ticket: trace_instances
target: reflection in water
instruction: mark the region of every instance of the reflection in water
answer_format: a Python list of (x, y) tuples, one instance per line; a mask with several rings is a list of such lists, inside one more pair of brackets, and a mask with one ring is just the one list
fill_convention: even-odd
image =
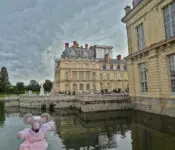
[(5, 118), (5, 114), (4, 107), (3, 103), (0, 102), (0, 126), (1, 128), (4, 124)]
[(133, 120), (131, 129), (132, 131), (132, 149), (135, 150), (175, 150), (175, 129), (174, 131), (175, 123), (175, 119), (173, 118), (166, 117), (154, 115), (149, 113), (139, 112), (135, 112), (133, 115)]
[[(57, 134), (52, 134), (48, 136), (49, 150), (67, 149), (68, 150), (72, 149), (77, 150), (90, 150), (94, 149), (99, 150), (157, 150), (175, 150), (175, 131), (173, 127), (175, 126), (175, 120), (171, 118), (163, 117), (141, 112), (133, 111), (113, 111), (109, 112), (87, 113), (81, 113), (76, 110), (68, 110), (58, 110), (51, 115), (53, 120), (55, 120), (57, 127)], [(0, 135), (4, 135), (7, 142), (12, 136), (10, 134), (15, 135), (18, 130), (25, 127), (22, 123), (22, 118), (25, 113), (30, 112), (34, 115), (39, 115), (43, 112), (37, 109), (29, 110), (31, 109), (16, 108), (12, 108), (6, 109), (5, 114), (3, 109), (0, 109), (0, 122), (4, 122), (5, 116), (6, 113), (6, 124), (2, 127), (0, 127)], [(8, 143), (4, 143), (0, 141), (0, 149), (11, 150), (11, 146), (8, 145)], [(12, 144), (16, 145), (16, 147), (21, 143), (14, 136)], [(10, 133), (9, 128), (12, 128)], [(4, 108), (1, 106), (0, 104), (0, 108)]]

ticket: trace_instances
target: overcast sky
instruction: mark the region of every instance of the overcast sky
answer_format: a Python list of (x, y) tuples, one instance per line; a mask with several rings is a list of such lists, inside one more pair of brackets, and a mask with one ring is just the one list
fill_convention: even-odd
[(53, 80), (54, 64), (54, 57), (58, 56), (62, 53), (65, 41), (71, 42), (75, 40), (84, 45), (85, 43), (92, 44), (101, 44), (114, 46), (114, 58), (119, 52), (123, 56), (127, 56), (127, 42), (125, 26), (121, 21), (121, 19), (124, 15), (124, 7), (127, 5), (131, 5), (131, 0), (1, 0), (0, 5), (0, 67), (6, 66), (9, 72), (10, 81), (14, 84), (18, 81), (22, 81), (27, 83), (32, 79), (42, 82), (47, 78)]

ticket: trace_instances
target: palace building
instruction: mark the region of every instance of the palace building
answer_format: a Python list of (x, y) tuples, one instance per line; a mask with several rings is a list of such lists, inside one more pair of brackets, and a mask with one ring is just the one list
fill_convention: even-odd
[(128, 39), (128, 47), (129, 55), (125, 58), (127, 62), (127, 66), (129, 79), (129, 90), (130, 94), (134, 99), (142, 97), (143, 98), (166, 99), (166, 100), (175, 99), (175, 1), (171, 0), (134, 0), (132, 9), (130, 6), (125, 7), (125, 15), (121, 22), (126, 24), (127, 33)]
[[(94, 91), (99, 91), (107, 89), (109, 91), (116, 89), (116, 90), (121, 89), (121, 91), (123, 91), (127, 90), (128, 86), (128, 81), (127, 70), (125, 60), (121, 59), (121, 55), (120, 55), (115, 59), (110, 59), (110, 55), (106, 52), (104, 52), (104, 57), (96, 58), (91, 48), (88, 48), (88, 44), (87, 43), (83, 49), (83, 47), (78, 45), (79, 44), (75, 41), (74, 41), (72, 46), (69, 47), (69, 43), (65, 43), (65, 48), (61, 57), (61, 58), (55, 61), (56, 65), (55, 70), (55, 76), (54, 87), (56, 90), (56, 92), (68, 92), (70, 91), (71, 93), (75, 91), (77, 93), (86, 93)], [(104, 46), (106, 50), (106, 47), (111, 48), (113, 48), (110, 46)]]

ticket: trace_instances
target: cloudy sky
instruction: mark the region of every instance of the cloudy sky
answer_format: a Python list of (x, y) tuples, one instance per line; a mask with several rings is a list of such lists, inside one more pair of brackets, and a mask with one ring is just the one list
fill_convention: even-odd
[(127, 56), (127, 40), (126, 36), (125, 25), (121, 23), (121, 19), (124, 15), (124, 7), (129, 4), (130, 5), (132, 0), (1, 0), (0, 7), (0, 67), (6, 66), (9, 72), (10, 81), (14, 84), (18, 81), (29, 82), (29, 80), (34, 79), (41, 82), (47, 78), (53, 80), (54, 64), (54, 57), (59, 56), (63, 50), (65, 41), (71, 42), (75, 40), (84, 45), (85, 43), (92, 44), (101, 44), (114, 46), (114, 54), (116, 55), (120, 52), (123, 56)]

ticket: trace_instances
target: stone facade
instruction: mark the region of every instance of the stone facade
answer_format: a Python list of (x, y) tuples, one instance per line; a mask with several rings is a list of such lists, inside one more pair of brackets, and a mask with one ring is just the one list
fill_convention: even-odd
[[(164, 13), (166, 8), (175, 3), (170, 0), (141, 0), (138, 5), (134, 6), (135, 7), (131, 9), (128, 5), (125, 9), (126, 13), (125, 17), (121, 20), (126, 24), (128, 39), (128, 47), (129, 55), (125, 59), (127, 60), (127, 64), (129, 80), (129, 89), (131, 97), (139, 98), (143, 97), (169, 100), (170, 99), (175, 99), (174, 87), (174, 83), (173, 78), (171, 80), (170, 73), (170, 67), (169, 62), (170, 56), (175, 56), (175, 31), (169, 36), (165, 29), (165, 17)], [(143, 77), (140, 70), (141, 70), (140, 65), (145, 63), (145, 69), (144, 73), (146, 74), (145, 81), (145, 90), (142, 85)], [(172, 68), (172, 75), (173, 73), (174, 70)], [(171, 64), (175, 66), (175, 65), (175, 64)]]
[[(85, 49), (77, 47), (70, 47), (72, 48), (65, 47), (65, 49), (63, 53), (63, 57), (55, 62), (55, 74), (54, 85), (56, 92), (62, 92), (67, 93), (71, 92), (71, 95), (75, 90), (76, 95), (78, 93), (89, 93), (93, 91), (99, 91), (107, 89), (109, 91), (121, 89), (121, 91), (126, 91), (128, 88), (128, 78), (126, 65), (126, 61), (122, 59), (120, 54), (116, 59), (111, 59), (109, 54), (106, 54), (103, 59), (96, 59), (88, 57), (84, 57), (82, 52), (82, 55), (77, 55), (76, 51), (90, 51), (90, 49), (85, 48)], [(72, 56), (69, 51), (74, 51), (75, 57)], [(112, 47), (110, 47), (111, 49), (112, 51)]]

